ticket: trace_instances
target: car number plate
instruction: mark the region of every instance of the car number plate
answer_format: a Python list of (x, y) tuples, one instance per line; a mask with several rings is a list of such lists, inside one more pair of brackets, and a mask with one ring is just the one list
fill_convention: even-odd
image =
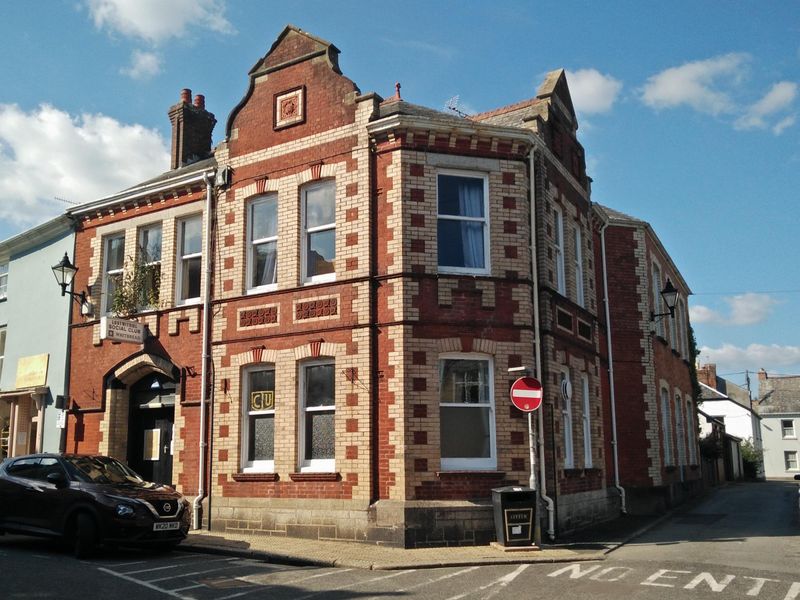
[(175, 530), (179, 529), (180, 525), (178, 521), (172, 522), (160, 522), (154, 523), (153, 528), (154, 531)]

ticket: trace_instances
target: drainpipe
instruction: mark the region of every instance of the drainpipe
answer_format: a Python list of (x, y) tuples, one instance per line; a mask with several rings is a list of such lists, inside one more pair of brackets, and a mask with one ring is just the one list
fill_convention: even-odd
[(213, 214), (213, 185), (208, 173), (203, 173), (203, 180), (206, 185), (206, 204), (205, 208), (206, 220), (206, 234), (204, 242), (205, 249), (204, 253), (206, 261), (205, 280), (203, 295), (203, 317), (201, 371), (200, 427), (199, 436), (198, 492), (193, 502), (193, 529), (197, 530), (202, 528), (201, 505), (206, 496), (206, 457), (207, 441), (206, 408), (207, 404), (210, 356), (209, 348), (210, 320), (211, 282), (213, 274), (211, 255), (210, 251), (211, 247)]
[(615, 488), (619, 491), (621, 502), (621, 513), (627, 514), (626, 499), (626, 494), (624, 488), (620, 485), (619, 470), (617, 432), (616, 410), (615, 403), (615, 386), (613, 361), (612, 340), (608, 286), (606, 254), (605, 233), (608, 224), (604, 223), (600, 230), (603, 277), (604, 303), (605, 316), (607, 331), (607, 348), (609, 364), (608, 372), (609, 376), (612, 431), (612, 444), (614, 464), (614, 474)]
[[(531, 264), (533, 292), (534, 323), (536, 374), (541, 379), (542, 373), (539, 300), (538, 279), (538, 256), (536, 244), (536, 178), (535, 153), (533, 149), (529, 152), (530, 192), (530, 217), (531, 239)], [(547, 533), (551, 541), (555, 539), (555, 513), (553, 499), (547, 496), (545, 458), (543, 412), (543, 406), (537, 411), (538, 443), (540, 478), (539, 494), (545, 502), (548, 515), (548, 528)]]

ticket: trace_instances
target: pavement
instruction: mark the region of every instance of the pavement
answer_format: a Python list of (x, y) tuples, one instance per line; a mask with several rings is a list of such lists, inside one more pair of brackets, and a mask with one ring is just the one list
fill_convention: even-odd
[(249, 535), (203, 530), (192, 531), (180, 547), (184, 550), (250, 558), (273, 563), (384, 570), (430, 568), (498, 564), (551, 563), (604, 560), (607, 554), (661, 522), (668, 516), (634, 516), (624, 515), (616, 519), (560, 538), (557, 543), (545, 544), (539, 549), (508, 549), (495, 545), (473, 546), (459, 546), (407, 549), (356, 542), (312, 540), (254, 533)]

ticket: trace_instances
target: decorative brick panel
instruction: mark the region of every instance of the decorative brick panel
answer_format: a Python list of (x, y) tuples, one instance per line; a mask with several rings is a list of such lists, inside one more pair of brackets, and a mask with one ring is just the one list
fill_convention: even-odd
[(518, 257), (518, 246), (504, 246), (504, 254), (506, 258), (514, 259)]
[(270, 306), (264, 308), (246, 309), (239, 311), (239, 328), (278, 323), (278, 306)]
[(219, 437), (222, 438), (227, 438), (229, 435), (229, 426), (227, 425), (221, 425), (219, 429)]
[(414, 458), (414, 472), (428, 472), (428, 460), (425, 458)]
[(358, 432), (358, 419), (346, 419), (346, 431), (349, 433), (354, 433)]
[(235, 244), (236, 237), (235, 236), (231, 234), (232, 235), (226, 235), (224, 238), (224, 246), (227, 247), (233, 247)]
[(417, 365), (425, 365), (427, 361), (427, 353), (422, 351), (413, 351), (412, 356), (412, 364)]
[(225, 257), (223, 261), (223, 268), (227, 270), (232, 269), (234, 266), (234, 261), (233, 257)]
[(515, 173), (513, 172), (503, 172), (502, 175), (502, 183), (505, 185), (514, 185), (515, 183)]
[(504, 229), (504, 233), (513, 234), (517, 233), (517, 221), (504, 221), (503, 224)]
[(345, 245), (348, 246), (354, 246), (358, 244), (358, 234), (356, 233), (348, 233), (345, 237)]
[(347, 184), (345, 194), (348, 197), (356, 196), (358, 193), (358, 183), (349, 183), (351, 184)]
[(345, 213), (345, 218), (346, 222), (354, 222), (358, 220), (359, 213), (358, 208), (348, 208)]
[(359, 395), (356, 393), (348, 393), (346, 396), (346, 405), (349, 406), (358, 406), (359, 402)]
[(503, 208), (505, 209), (512, 210), (516, 210), (516, 198), (514, 197), (503, 197)]
[(424, 164), (410, 164), (410, 175), (417, 177), (424, 176)]
[(356, 460), (358, 457), (358, 446), (351, 445), (346, 447), (345, 453), (346, 459), (351, 460)]
[(321, 317), (334, 316), (338, 314), (338, 302), (337, 298), (328, 298), (326, 299), (314, 300), (306, 302), (298, 302), (295, 306), (295, 320), (301, 320)]
[(418, 202), (424, 202), (425, 198), (425, 194), (423, 189), (415, 188), (410, 189), (410, 195), (411, 201)]
[(413, 391), (426, 391), (427, 387), (427, 380), (424, 378), (419, 378), (415, 377), (412, 381), (412, 387)]
[(413, 431), (413, 443), (416, 445), (425, 445), (428, 443), (427, 438), (427, 431)]
[(411, 252), (420, 253), (425, 253), (425, 240), (415, 239), (411, 240), (410, 247)]
[(416, 418), (426, 418), (428, 413), (427, 409), (427, 405), (421, 404), (413, 404), (413, 416)]
[(425, 227), (425, 218), (424, 214), (416, 213), (412, 213), (410, 216), (411, 227)]
[(349, 257), (345, 259), (345, 271), (354, 271), (358, 269), (358, 263), (359, 265), (358, 257)]

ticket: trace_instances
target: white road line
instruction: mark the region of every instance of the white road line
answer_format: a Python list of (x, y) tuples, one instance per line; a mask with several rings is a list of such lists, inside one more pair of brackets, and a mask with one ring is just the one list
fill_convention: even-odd
[(329, 588), (293, 599), (296, 600), (304, 600), (322, 594), (326, 594), (330, 592), (346, 589), (374, 582), (393, 578), (404, 574), (416, 572), (414, 570), (407, 570), (403, 571), (398, 571), (390, 574), (377, 577), (362, 581), (359, 581), (345, 585)]
[[(147, 569), (143, 569), (132, 571), (128, 571), (124, 574), (130, 575), (149, 572), (178, 568), (186, 566), (184, 563), (179, 565), (169, 565), (151, 568)], [(240, 559), (234, 557), (234, 558), (215, 559), (213, 560), (203, 561), (204, 564), (219, 562), (225, 562), (236, 561)]]
[(175, 592), (179, 592), (187, 590), (194, 589), (202, 587), (208, 587), (204, 585), (206, 584), (197, 584), (193, 585), (180, 588), (173, 589), (170, 591)]
[(175, 579), (188, 577), (196, 575), (203, 575), (208, 573), (242, 567), (239, 563), (213, 569), (206, 569), (199, 571), (184, 573), (179, 573), (175, 575), (171, 576), (152, 579), (146, 580), (151, 583)]
[[(139, 564), (147, 564), (153, 562), (158, 559), (151, 559), (149, 560), (133, 561), (129, 561), (121, 563), (112, 563), (105, 566), (108, 568), (117, 568), (131, 566)], [(201, 556), (195, 553), (185, 553), (181, 555), (177, 554), (170, 556), (171, 560), (184, 560), (188, 558), (197, 558)]]
[(399, 589), (397, 592), (405, 592), (422, 587), (445, 580), (476, 570), (480, 568), (479, 566), (474, 566), (472, 567), (466, 568), (453, 573), (450, 573), (434, 579), (416, 584), (409, 587)]
[(531, 565), (525, 564), (519, 567), (513, 572), (503, 577), (498, 580), (498, 585), (486, 595), (482, 597), (482, 600), (488, 600), (499, 593), (521, 573)]
[(104, 568), (99, 568), (98, 570), (122, 579), (142, 586), (152, 590), (160, 592), (169, 596), (183, 600), (195, 600), (188, 596), (183, 596), (174, 592), (159, 587), (126, 575)]
[[(299, 578), (283, 582), (275, 583), (278, 585), (288, 585), (298, 583), (303, 583), (303, 582), (318, 578), (352, 571), (353, 569), (350, 568), (346, 569), (333, 569), (330, 571), (320, 573), (306, 577)], [(262, 583), (255, 579), (256, 575), (238, 578), (249, 583), (261, 584)]]
[[(448, 598), (447, 600), (459, 600), (473, 593), (480, 592), (494, 586), (498, 586), (503, 588), (516, 578), (519, 574), (530, 566), (530, 564), (523, 564), (514, 571), (508, 574), (482, 586), (476, 589)], [(493, 590), (489, 595), (482, 597), (485, 599), (494, 596), (498, 590)]]

